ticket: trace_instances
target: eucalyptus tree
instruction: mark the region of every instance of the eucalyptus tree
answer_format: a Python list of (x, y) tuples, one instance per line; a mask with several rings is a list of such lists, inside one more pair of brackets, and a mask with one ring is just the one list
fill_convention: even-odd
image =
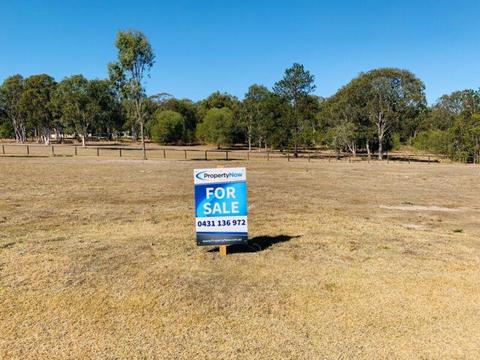
[(152, 47), (147, 38), (142, 32), (134, 30), (118, 32), (115, 44), (118, 51), (118, 57), (117, 62), (109, 64), (109, 72), (111, 81), (115, 84), (123, 98), (131, 104), (131, 108), (135, 121), (140, 126), (140, 134), (144, 160), (146, 158), (144, 127), (145, 127), (145, 113), (144, 102), (146, 97), (145, 90), (145, 82), (154, 63), (155, 57)]
[(20, 75), (14, 75), (7, 78), (0, 87), (0, 108), (10, 122), (14, 130), (15, 138), (16, 142), (23, 143), (27, 141), (26, 120), (26, 113), (21, 101), (25, 87), (25, 79)]
[(62, 116), (63, 125), (74, 132), (80, 135), (82, 146), (85, 146), (88, 135), (92, 130), (100, 128), (113, 119), (116, 109), (115, 99), (111, 90), (109, 81), (105, 80), (88, 80), (82, 75), (74, 75), (66, 78), (58, 84), (53, 99)]
[(464, 113), (456, 117), (454, 125), (448, 129), (448, 141), (449, 151), (452, 157), (459, 160), (473, 156), (474, 162), (479, 162), (480, 154), (480, 114), (472, 114)]
[(303, 117), (301, 111), (301, 101), (307, 96), (315, 90), (314, 77), (309, 71), (305, 70), (303, 65), (296, 63), (295, 62), (291, 68), (286, 69), (283, 79), (274, 84), (273, 91), (280, 96), (285, 98), (289, 102), (291, 109), (285, 117), (285, 127), (287, 131), (290, 131), (294, 147), (294, 155), (298, 157), (298, 148), (303, 122)]
[(470, 115), (472, 115), (480, 112), (480, 92), (472, 89), (466, 89), (459, 91), (455, 91), (448, 95), (442, 95), (437, 102), (434, 107), (445, 109), (449, 113), (455, 115), (459, 115), (463, 113), (467, 113)]
[(426, 100), (424, 91), (425, 87), (422, 81), (415, 77), (414, 73), (404, 70), (387, 68), (374, 70), (365, 75), (369, 83), (367, 93), (367, 109), (370, 121), (376, 126), (378, 141), (378, 157), (382, 160), (384, 140), (388, 132), (401, 121), (409, 117), (416, 117), (426, 105)]
[(198, 109), (198, 116), (201, 121), (210, 109), (217, 108), (215, 109), (227, 108), (231, 110), (235, 114), (239, 112), (240, 102), (237, 97), (227, 93), (223, 93), (216, 91), (210, 95), (205, 99), (199, 102), (197, 107)]
[(382, 160), (385, 139), (394, 129), (398, 128), (400, 123), (412, 117), (418, 116), (426, 106), (426, 100), (424, 91), (425, 87), (422, 81), (417, 78), (414, 74), (406, 70), (390, 68), (377, 69), (361, 74), (348, 85), (354, 88), (356, 92), (356, 98), (361, 107), (361, 111), (366, 115), (371, 125), (375, 128), (378, 145), (378, 158)]
[(104, 79), (94, 79), (88, 81), (88, 96), (90, 100), (87, 109), (90, 114), (92, 114), (92, 130), (98, 133), (106, 133), (110, 139), (113, 131), (121, 130), (123, 125), (123, 120), (120, 109), (120, 103), (116, 97), (111, 81)]
[(252, 145), (256, 137), (261, 143), (261, 134), (260, 132), (262, 121), (267, 121), (269, 116), (268, 111), (268, 103), (271, 92), (264, 86), (255, 84), (250, 86), (241, 105), (240, 116), (240, 122), (245, 132), (249, 151), (252, 151)]
[(82, 146), (86, 146), (86, 141), (93, 119), (93, 114), (88, 110), (91, 110), (90, 104), (89, 83), (87, 79), (81, 75), (73, 75), (62, 80), (58, 85), (54, 94), (53, 99), (57, 109), (59, 109), (62, 115), (61, 120), (66, 128), (80, 135)]
[(366, 100), (361, 98), (361, 93), (355, 83), (349, 83), (341, 88), (331, 97), (322, 104), (321, 110), (319, 115), (326, 130), (325, 137), (326, 142), (335, 149), (339, 151), (348, 150), (355, 156), (359, 148), (364, 145), (369, 152), (369, 140), (364, 128), (368, 122), (364, 109)]
[(43, 140), (44, 144), (46, 145), (50, 144), (51, 129), (55, 120), (52, 99), (56, 86), (55, 80), (50, 76), (45, 74), (31, 76), (25, 79), (25, 87), (21, 99), (21, 106), (24, 110), (27, 117), (27, 121), (34, 130), (38, 138)]

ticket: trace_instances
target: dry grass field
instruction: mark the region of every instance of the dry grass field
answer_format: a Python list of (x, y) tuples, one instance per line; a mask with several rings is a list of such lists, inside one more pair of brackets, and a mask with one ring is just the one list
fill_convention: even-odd
[[(469, 165), (374, 163), (330, 163), (323, 161), (253, 161), (246, 164), (249, 187), (251, 248), (234, 247), (225, 259), (209, 248), (197, 247), (194, 240), (192, 168), (216, 166), (216, 162), (79, 158), (0, 158), (0, 359), (17, 359), (283, 359), (362, 358), (474, 359), (480, 357), (480, 166)], [(234, 166), (245, 164), (233, 161), (227, 164)]]

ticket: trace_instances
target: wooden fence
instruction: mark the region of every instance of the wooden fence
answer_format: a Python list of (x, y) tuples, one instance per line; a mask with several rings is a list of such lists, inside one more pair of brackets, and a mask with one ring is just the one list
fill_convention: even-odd
[[(350, 154), (331, 154), (312, 151), (302, 152), (296, 157), (290, 152), (282, 151), (256, 151), (234, 150), (209, 150), (165, 148), (146, 148), (147, 159), (195, 160), (220, 160), (224, 161), (235, 160), (249, 161), (254, 160), (280, 160), (293, 161), (302, 160), (307, 161), (322, 160), (330, 162), (355, 162), (362, 161), (369, 162), (378, 161), (377, 155), (358, 154), (354, 156)], [(143, 157), (142, 149), (138, 147), (99, 146), (60, 145), (14, 144), (1, 144), (1, 151), (0, 156), (27, 156), (31, 157), (62, 156), (66, 157), (79, 156), (86, 156), (140, 159)], [(411, 163), (439, 163), (451, 160), (446, 156), (434, 154), (408, 154), (384, 153), (384, 159), (387, 163), (391, 161), (399, 161)], [(479, 158), (467, 157), (462, 162), (469, 164), (480, 164)]]

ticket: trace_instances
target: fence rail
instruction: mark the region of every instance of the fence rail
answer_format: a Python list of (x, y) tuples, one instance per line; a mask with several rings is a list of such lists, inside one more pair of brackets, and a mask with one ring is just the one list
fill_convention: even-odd
[[(295, 156), (292, 152), (282, 151), (275, 151), (217, 150), (185, 149), (166, 148), (146, 148), (147, 159), (197, 160), (222, 160), (226, 161), (233, 160), (283, 160), (290, 161), (303, 160), (307, 161), (322, 160), (330, 162), (344, 161), (353, 162), (364, 161), (369, 162), (378, 161), (378, 154), (332, 154), (309, 151), (302, 152)], [(48, 146), (35, 144), (1, 144), (0, 156), (26, 156), (30, 157), (63, 156), (85, 156), (129, 158), (143, 158), (142, 147), (105, 146), (95, 146), (65, 145), (57, 144)], [(383, 160), (387, 162), (398, 161), (412, 163), (438, 163), (452, 160), (447, 156), (435, 154), (408, 154), (384, 153)], [(468, 164), (480, 164), (480, 159), (475, 157), (466, 157), (459, 161)]]

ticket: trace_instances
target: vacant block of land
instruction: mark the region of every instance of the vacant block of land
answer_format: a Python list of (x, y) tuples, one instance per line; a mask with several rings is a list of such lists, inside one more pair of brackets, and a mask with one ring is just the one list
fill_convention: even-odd
[(199, 167), (215, 167), (217, 162), (116, 160), (88, 158), (0, 158), (0, 358), (44, 359), (59, 358), (272, 359), (359, 358), (477, 358), (480, 351), (480, 167), (471, 165), (352, 163), (261, 161), (223, 163), (229, 166), (246, 165), (249, 188), (251, 247), (232, 247), (230, 256), (223, 258), (209, 248), (195, 246), (194, 238), (192, 169)]

